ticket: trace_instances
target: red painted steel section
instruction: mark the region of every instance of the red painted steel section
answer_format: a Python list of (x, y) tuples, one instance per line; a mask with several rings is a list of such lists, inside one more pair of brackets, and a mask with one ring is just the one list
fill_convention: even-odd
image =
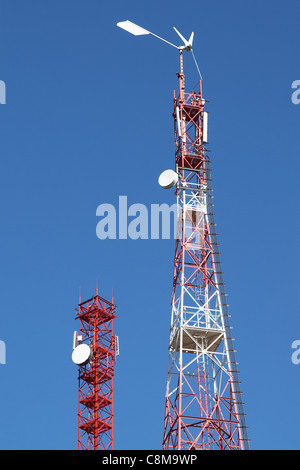
[(113, 450), (113, 388), (114, 366), (116, 359), (116, 337), (113, 332), (113, 321), (116, 317), (116, 306), (98, 295), (98, 289), (96, 296), (84, 302), (79, 301), (79, 309), (76, 317), (79, 321), (79, 330), (78, 335), (82, 337), (81, 343), (87, 344), (92, 348), (93, 356), (90, 362), (83, 366), (78, 366), (78, 381), (79, 385), (78, 402), (78, 450)]

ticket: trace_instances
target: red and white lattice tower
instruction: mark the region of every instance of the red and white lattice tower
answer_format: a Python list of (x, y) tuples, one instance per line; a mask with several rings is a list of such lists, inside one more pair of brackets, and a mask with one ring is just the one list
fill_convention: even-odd
[(78, 450), (113, 450), (113, 388), (114, 366), (118, 349), (118, 341), (113, 332), (113, 321), (116, 317), (116, 309), (113, 300), (110, 302), (99, 296), (97, 288), (96, 296), (84, 302), (79, 299), (78, 313), (76, 317), (79, 321), (79, 332), (75, 332), (73, 350), (73, 361), (78, 364), (78, 382), (79, 386), (78, 401)]
[(186, 93), (185, 89), (181, 49), (180, 54), (181, 71), (178, 75), (180, 92), (178, 97), (174, 96), (175, 154), (175, 166), (178, 179), (176, 190), (178, 214), (177, 235), (174, 263), (171, 327), (170, 332), (168, 377), (167, 381), (163, 444), (163, 449), (179, 449), (207, 450), (216, 449), (243, 450), (249, 447), (235, 355), (231, 334), (213, 213), (210, 161), (206, 147), (207, 139), (207, 114), (204, 110), (205, 102), (203, 98), (201, 80), (199, 93), (194, 92)]

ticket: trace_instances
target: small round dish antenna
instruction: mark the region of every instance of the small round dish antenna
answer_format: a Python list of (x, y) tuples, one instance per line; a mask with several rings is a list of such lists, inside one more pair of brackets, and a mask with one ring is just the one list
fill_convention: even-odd
[(72, 357), (72, 361), (76, 364), (80, 366), (87, 365), (85, 364), (89, 363), (93, 356), (92, 349), (86, 344), (81, 343), (73, 350)]
[(158, 181), (160, 186), (164, 188), (164, 189), (168, 189), (174, 186), (178, 181), (178, 174), (171, 169), (167, 169), (160, 175)]

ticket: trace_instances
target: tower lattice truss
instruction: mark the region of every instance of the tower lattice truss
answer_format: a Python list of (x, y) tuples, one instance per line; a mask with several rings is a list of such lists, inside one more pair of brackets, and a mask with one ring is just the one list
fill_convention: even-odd
[(197, 450), (224, 449), (248, 449), (249, 445), (234, 349), (232, 340), (215, 228), (212, 199), (210, 160), (205, 145), (207, 138), (205, 102), (202, 98), (201, 83), (199, 93), (184, 93), (184, 76), (179, 74), (180, 94), (178, 98), (174, 95), (174, 115), (176, 169), (179, 176), (176, 190), (178, 211), (177, 236), (175, 253), (168, 369), (163, 445), (163, 449), (193, 449)]
[(89, 345), (92, 351), (92, 359), (86, 364), (78, 367), (79, 392), (78, 399), (78, 450), (113, 450), (113, 387), (114, 365), (116, 358), (117, 339), (113, 332), (113, 320), (116, 316), (116, 308), (114, 304), (102, 298), (98, 294), (87, 301), (79, 303), (79, 310), (77, 318), (79, 319), (79, 334), (80, 342)]

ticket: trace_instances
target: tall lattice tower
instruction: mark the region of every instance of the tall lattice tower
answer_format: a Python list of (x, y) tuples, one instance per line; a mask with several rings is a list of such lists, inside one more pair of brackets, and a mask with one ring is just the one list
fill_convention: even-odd
[(114, 366), (118, 352), (118, 338), (113, 332), (113, 321), (116, 317), (116, 307), (112, 301), (110, 302), (99, 296), (97, 288), (96, 295), (83, 303), (79, 297), (78, 313), (76, 317), (79, 321), (79, 330), (74, 335), (72, 359), (78, 366), (78, 450), (113, 450), (113, 388)]
[[(168, 189), (176, 184), (177, 210), (177, 236), (174, 263), (171, 324), (169, 348), (169, 363), (167, 383), (163, 444), (163, 449), (249, 449), (249, 443), (231, 334), (214, 220), (212, 197), (210, 161), (207, 148), (207, 113), (204, 109), (205, 101), (202, 96), (202, 77), (192, 49), (194, 33), (187, 40), (174, 28), (185, 45), (177, 46), (126, 19), (116, 25), (135, 36), (152, 35), (177, 49), (180, 53), (179, 96), (174, 98), (175, 148), (175, 171), (167, 170), (159, 178), (160, 185)], [(183, 69), (183, 50), (191, 52), (201, 79), (199, 92), (186, 93)]]
[(186, 93), (181, 49), (180, 53), (179, 96), (174, 95), (175, 165), (178, 180), (176, 184), (177, 210), (177, 236), (175, 252), (168, 371), (164, 425), (163, 449), (186, 449), (205, 450), (216, 449), (243, 450), (249, 448), (249, 444), (237, 369), (231, 334), (213, 213), (210, 159), (206, 148), (207, 140), (207, 114), (203, 97), (201, 79), (199, 92)]

